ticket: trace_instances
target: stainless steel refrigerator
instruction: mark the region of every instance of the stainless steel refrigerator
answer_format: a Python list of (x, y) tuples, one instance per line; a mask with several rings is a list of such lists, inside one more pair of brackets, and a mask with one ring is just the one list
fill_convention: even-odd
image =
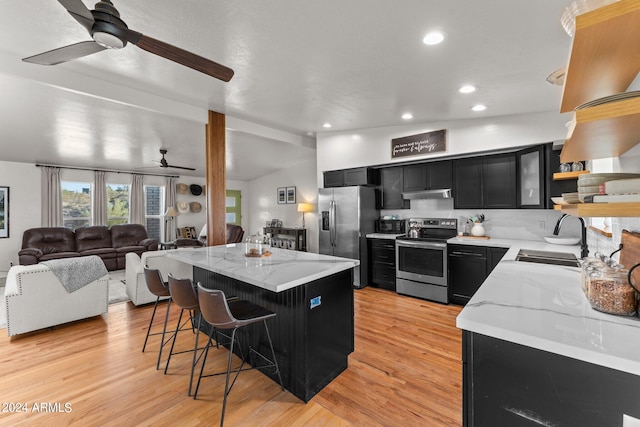
[(374, 232), (374, 224), (379, 215), (375, 202), (375, 191), (373, 187), (351, 186), (319, 189), (318, 203), (319, 213), (319, 252), (323, 254), (360, 260), (360, 267), (354, 270), (354, 287), (360, 288), (366, 286), (369, 280), (368, 269), (368, 253), (366, 235)]

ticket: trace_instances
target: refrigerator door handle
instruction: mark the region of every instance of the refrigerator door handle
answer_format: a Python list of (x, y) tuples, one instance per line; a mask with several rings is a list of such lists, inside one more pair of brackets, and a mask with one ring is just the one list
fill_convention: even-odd
[(336, 218), (336, 212), (335, 201), (333, 200), (331, 201), (330, 202), (330, 242), (332, 246), (336, 246), (336, 233), (337, 235), (336, 224), (335, 220)]

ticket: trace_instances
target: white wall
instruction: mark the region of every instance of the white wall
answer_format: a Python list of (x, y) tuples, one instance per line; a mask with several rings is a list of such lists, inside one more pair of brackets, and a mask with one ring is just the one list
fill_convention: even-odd
[[(345, 132), (318, 133), (317, 138), (317, 166), (318, 182), (322, 183), (322, 171), (407, 161), (493, 150), (543, 143), (565, 139), (567, 130), (564, 124), (572, 118), (568, 115), (551, 112), (541, 113), (433, 123), (419, 123), (402, 126), (376, 128)], [(391, 139), (406, 136), (428, 132), (446, 128), (447, 152), (430, 155), (391, 159)]]
[(0, 186), (9, 186), (9, 237), (0, 239), (0, 277), (5, 277), (11, 262), (18, 265), (18, 252), (21, 248), (23, 231), (40, 225), (41, 217), (40, 169), (31, 164), (0, 161)]
[[(245, 230), (245, 236), (261, 232), (267, 220), (276, 218), (283, 221), (283, 226), (293, 228), (302, 226), (302, 214), (297, 212), (297, 203), (304, 202), (314, 204), (317, 210), (317, 195), (318, 185), (316, 179), (316, 166), (315, 161), (308, 161), (293, 167), (276, 172), (251, 181), (249, 185), (249, 197), (251, 201), (251, 211), (249, 217), (249, 228)], [(318, 219), (317, 212), (305, 213), (305, 222), (307, 230), (308, 252), (318, 252)], [(277, 204), (277, 188), (296, 186), (296, 204)]]

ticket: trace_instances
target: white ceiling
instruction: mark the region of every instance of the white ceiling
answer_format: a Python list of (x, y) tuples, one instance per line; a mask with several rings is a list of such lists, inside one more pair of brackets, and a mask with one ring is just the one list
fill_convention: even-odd
[[(334, 131), (406, 124), (399, 116), (411, 111), (414, 123), (559, 110), (561, 88), (545, 83), (546, 76), (566, 63), (571, 41), (558, 23), (566, 2), (553, 0), (522, 1), (504, 0), (465, 1), (407, 0), (187, 0), (113, 0), (123, 19), (132, 29), (234, 68), (235, 77), (227, 84), (129, 45), (119, 51), (105, 51), (68, 63), (50, 67), (23, 63), (21, 58), (91, 38), (56, 0), (3, 1), (0, 25), (0, 160), (131, 170), (153, 166), (160, 148), (168, 148), (168, 163), (198, 168), (193, 176), (204, 176), (204, 126), (207, 109), (227, 114), (227, 178), (247, 180), (315, 157), (314, 142), (306, 133), (324, 131), (321, 123), (330, 122)], [(422, 44), (423, 35), (436, 28), (447, 35), (443, 44), (431, 47)], [(476, 94), (460, 95), (456, 89), (466, 82), (478, 86)], [(479, 114), (469, 110), (474, 103), (485, 103), (489, 109)], [(150, 168), (142, 171), (188, 174), (181, 170)], [(83, 0), (91, 10), (94, 3)]]

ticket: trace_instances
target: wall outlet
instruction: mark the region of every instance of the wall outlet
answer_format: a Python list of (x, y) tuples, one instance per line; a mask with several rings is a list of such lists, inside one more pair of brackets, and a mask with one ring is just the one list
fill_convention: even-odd
[(542, 220), (538, 220), (540, 221), (535, 221), (535, 223), (538, 229), (545, 230), (546, 230), (546, 222)]

